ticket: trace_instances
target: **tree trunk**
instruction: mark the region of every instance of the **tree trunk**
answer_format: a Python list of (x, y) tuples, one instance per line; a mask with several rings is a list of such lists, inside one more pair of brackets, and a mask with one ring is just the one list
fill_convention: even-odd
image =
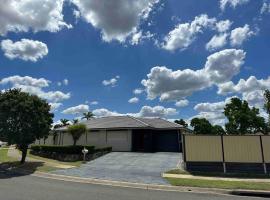
[(20, 162), (21, 164), (25, 163), (26, 155), (27, 155), (27, 151), (28, 147), (26, 145), (24, 146), (20, 148), (22, 149), (20, 149), (22, 153), (21, 161)]
[(77, 140), (74, 139), (73, 142), (73, 146), (76, 146)]

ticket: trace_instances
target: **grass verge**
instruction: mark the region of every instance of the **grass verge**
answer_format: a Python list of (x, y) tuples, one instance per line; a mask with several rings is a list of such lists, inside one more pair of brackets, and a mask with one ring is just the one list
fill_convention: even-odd
[(259, 182), (253, 183), (255, 182), (235, 181), (231, 181), (211, 180), (191, 179), (179, 178), (166, 178), (169, 182), (171, 185), (178, 186), (200, 187), (203, 188), (211, 188), (230, 189), (240, 189), (259, 190), (265, 190), (269, 191), (270, 189), (270, 183), (263, 182)]
[(260, 174), (242, 173), (225, 173), (227, 174), (216, 172), (199, 172), (193, 171), (195, 172), (189, 172), (184, 170), (178, 169), (174, 169), (166, 172), (166, 173), (171, 174), (179, 174), (190, 175), (197, 176), (214, 177), (219, 177), (236, 178), (266, 178), (264, 179), (270, 178), (270, 174)]
[(6, 148), (0, 148), (0, 163), (2, 163), (11, 161), (15, 161), (17, 160), (8, 156), (8, 149)]

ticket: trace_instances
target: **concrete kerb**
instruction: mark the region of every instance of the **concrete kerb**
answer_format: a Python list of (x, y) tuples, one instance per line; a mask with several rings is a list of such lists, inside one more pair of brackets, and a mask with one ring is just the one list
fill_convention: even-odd
[[(31, 176), (50, 179), (69, 182), (72, 182), (88, 184), (101, 185), (116, 187), (131, 188), (149, 190), (155, 190), (173, 192), (200, 193), (205, 194), (228, 195), (234, 195), (236, 194), (246, 192), (244, 193), (260, 194), (262, 193), (266, 195), (270, 196), (270, 192), (257, 190), (231, 190), (227, 189), (209, 188), (190, 187), (180, 186), (155, 185), (153, 184), (134, 183), (128, 182), (115, 181), (98, 179), (86, 178), (77, 177), (64, 175), (53, 174), (44, 172), (35, 172), (29, 175), (32, 175)], [(14, 170), (18, 173), (27, 174), (28, 176), (30, 171), (19, 169)]]

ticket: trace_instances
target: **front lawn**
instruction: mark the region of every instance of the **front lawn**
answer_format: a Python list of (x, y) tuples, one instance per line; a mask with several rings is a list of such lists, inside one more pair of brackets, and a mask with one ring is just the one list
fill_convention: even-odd
[(0, 148), (0, 163), (8, 162), (11, 161), (15, 161), (16, 159), (9, 157), (8, 156), (8, 148)]
[(270, 189), (270, 183), (262, 182), (255, 182), (237, 181), (233, 181), (213, 180), (208, 180), (196, 179), (176, 178), (166, 178), (170, 183), (171, 184), (175, 186), (187, 186), (192, 187), (211, 188), (231, 189), (241, 189), (260, 190), (265, 190), (269, 191)]

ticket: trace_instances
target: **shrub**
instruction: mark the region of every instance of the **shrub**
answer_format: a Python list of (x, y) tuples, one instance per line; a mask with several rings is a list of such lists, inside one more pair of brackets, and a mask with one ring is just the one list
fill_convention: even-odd
[(84, 147), (88, 150), (90, 154), (95, 152), (95, 147), (93, 146), (84, 146), (80, 145), (76, 146), (60, 146), (42, 145), (31, 145), (30, 149), (35, 152), (50, 153), (68, 154), (82, 154), (82, 150)]
[(112, 147), (103, 147), (105, 148), (101, 148), (95, 149), (95, 152), (111, 152), (112, 151)]
[(70, 133), (73, 139), (73, 145), (75, 146), (77, 142), (81, 136), (82, 134), (86, 133), (86, 125), (84, 124), (75, 124), (68, 127), (68, 133)]

